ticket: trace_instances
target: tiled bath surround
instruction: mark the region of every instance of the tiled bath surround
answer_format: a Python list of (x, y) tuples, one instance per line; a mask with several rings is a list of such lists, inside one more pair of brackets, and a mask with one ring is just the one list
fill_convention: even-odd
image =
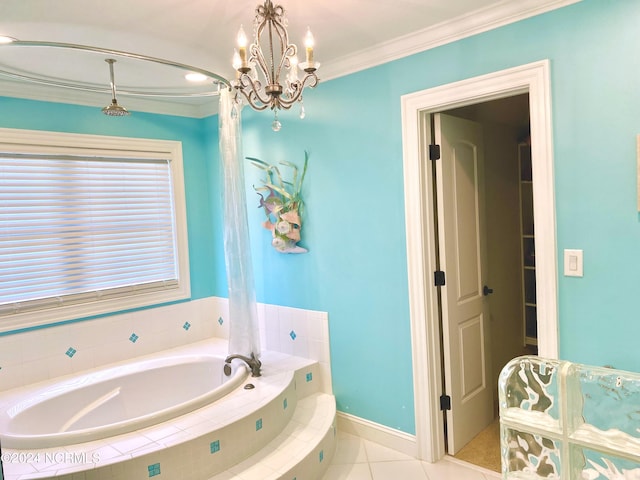
[[(84, 321), (28, 331), (22, 333), (0, 336), (0, 391), (5, 390), (176, 347), (211, 338), (229, 338), (228, 299), (215, 297), (208, 298)], [(258, 303), (258, 313), (262, 349), (284, 353), (314, 360), (319, 363), (322, 391), (331, 393), (330, 355), (327, 313)]]
[[(122, 480), (137, 478), (208, 478), (213, 473), (209, 460), (195, 459), (192, 468), (177, 475), (175, 470), (189, 452), (197, 451), (223, 469), (237, 461), (234, 448), (230, 449), (239, 428), (252, 431), (257, 438), (273, 435), (272, 410), (277, 410), (282, 421), (289, 418), (289, 423), (275, 440), (273, 450), (263, 459), (252, 458), (231, 468), (251, 478), (295, 478), (311, 478), (309, 473), (325, 468), (332, 456), (335, 443), (335, 404), (331, 392), (328, 322), (328, 313), (269, 305), (257, 304), (264, 361), (279, 369), (292, 367), (291, 362), (301, 362), (309, 367), (297, 370), (295, 384), (296, 394), (292, 395), (289, 388), (262, 412), (233, 427), (226, 433), (197, 417), (193, 424), (174, 424), (145, 428), (145, 435), (127, 434), (119, 437), (117, 444), (110, 440), (91, 442), (102, 459), (89, 471), (80, 473), (78, 466), (57, 458), (59, 465), (39, 465), (43, 470), (33, 471), (33, 465), (23, 465), (28, 470), (17, 474), (17, 478), (45, 478), (51, 474), (50, 466), (62, 478), (106, 478)], [(0, 336), (0, 391), (9, 389), (153, 353), (229, 337), (228, 299), (212, 297), (199, 300), (8, 335)], [(86, 453), (88, 444), (79, 444), (77, 452), (72, 445), (55, 450), (67, 452), (76, 460)], [(299, 452), (304, 445), (311, 450), (301, 462), (291, 452)], [(121, 463), (123, 455), (134, 458), (134, 462)], [(221, 480), (226, 479), (230, 472), (218, 471)], [(320, 442), (316, 432), (326, 432)], [(252, 440), (251, 450), (258, 448), (259, 444)]]
[[(67, 480), (142, 480), (153, 477), (175, 480), (226, 480), (230, 478), (255, 479), (314, 479), (327, 468), (335, 449), (335, 403), (333, 396), (319, 391), (320, 384), (315, 380), (319, 375), (318, 362), (271, 351), (264, 354), (263, 377), (246, 379), (256, 387), (250, 390), (238, 388), (218, 401), (192, 412), (160, 424), (100, 440), (47, 449), (27, 450), (4, 449), (7, 480), (22, 480), (40, 478), (59, 478)], [(203, 350), (224, 356), (227, 343), (220, 339), (211, 339), (175, 349), (171, 353), (193, 353)]]

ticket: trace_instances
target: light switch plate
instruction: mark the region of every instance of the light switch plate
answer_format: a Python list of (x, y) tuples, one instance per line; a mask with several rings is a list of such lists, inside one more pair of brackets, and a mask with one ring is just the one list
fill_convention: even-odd
[(564, 275), (566, 276), (583, 277), (583, 250), (571, 249), (564, 249)]

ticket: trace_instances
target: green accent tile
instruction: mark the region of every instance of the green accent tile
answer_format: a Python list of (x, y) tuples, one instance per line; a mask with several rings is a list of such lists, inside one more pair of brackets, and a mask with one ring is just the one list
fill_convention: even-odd
[(218, 440), (215, 441), (210, 443), (210, 453), (212, 453), (212, 454), (217, 452), (220, 451), (220, 441)]
[(257, 431), (261, 430), (263, 426), (263, 422), (262, 418), (261, 418), (256, 421), (256, 431)]
[(283, 409), (285, 409), (286, 410), (288, 406), (288, 401), (286, 397), (283, 401)]
[(313, 380), (313, 376), (311, 372), (310, 372), (306, 374), (306, 380), (307, 382), (311, 382)]
[(160, 463), (156, 463), (148, 466), (148, 476), (151, 477), (156, 476), (161, 474), (160, 465)]

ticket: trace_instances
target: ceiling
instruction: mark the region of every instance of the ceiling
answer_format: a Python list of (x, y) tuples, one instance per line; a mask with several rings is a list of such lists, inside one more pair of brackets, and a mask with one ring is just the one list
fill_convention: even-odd
[[(8, 35), (23, 41), (54, 42), (77, 44), (135, 53), (188, 65), (216, 73), (228, 79), (234, 76), (231, 62), (237, 30), (241, 24), (250, 35), (257, 0), (111, 0), (107, 2), (76, 0), (1, 0), (0, 5), (0, 35)], [(317, 74), (323, 81), (399, 58), (461, 38), (573, 3), (580, 0), (404, 0), (368, 2), (361, 0), (281, 0), (288, 17), (290, 41), (301, 46), (308, 25), (316, 40), (315, 59), (322, 64)], [(20, 81), (0, 75), (0, 95), (95, 105), (109, 103), (109, 66), (103, 61), (113, 55), (55, 48), (0, 46), (0, 69), (59, 80), (103, 87), (106, 93), (97, 94), (71, 89), (52, 88)], [(201, 91), (204, 87), (184, 86), (184, 70), (137, 59), (116, 56), (115, 76), (120, 98), (129, 91)], [(216, 102), (212, 98), (157, 100), (145, 98), (127, 97), (128, 108), (191, 116), (205, 116)], [(210, 83), (204, 89), (213, 90)]]

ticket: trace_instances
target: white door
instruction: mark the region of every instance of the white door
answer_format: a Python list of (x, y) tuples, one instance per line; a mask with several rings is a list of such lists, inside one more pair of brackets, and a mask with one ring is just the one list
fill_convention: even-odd
[(446, 393), (451, 397), (451, 409), (447, 411), (447, 439), (448, 453), (452, 455), (458, 451), (493, 420), (493, 390), (490, 367), (488, 298), (483, 293), (484, 282), (483, 271), (486, 258), (483, 237), (483, 135), (481, 125), (470, 121), (442, 114), (434, 115), (435, 140), (441, 147), (441, 159), (437, 161), (436, 172), (438, 183), (438, 218), (440, 261), (440, 269), (445, 272), (446, 282), (442, 289), (442, 311), (444, 350), (444, 372)]

